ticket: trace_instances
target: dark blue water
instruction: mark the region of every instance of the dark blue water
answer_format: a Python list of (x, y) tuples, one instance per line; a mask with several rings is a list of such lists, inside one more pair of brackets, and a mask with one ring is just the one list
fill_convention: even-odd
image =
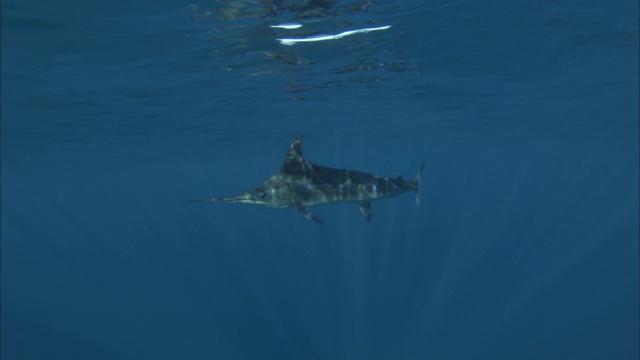
[[(638, 1), (304, 1), (77, 1), (2, 1), (2, 209), (2, 358), (331, 359), (638, 359), (639, 144), (638, 137)], [(372, 223), (365, 222), (354, 204), (311, 208), (326, 225), (313, 224), (294, 211), (218, 203), (184, 203), (189, 199), (232, 195), (257, 185), (278, 170), (287, 149), (297, 133), (305, 133), (304, 155), (316, 164), (412, 178), (428, 149), (430, 155), (421, 190), (422, 207), (417, 208), (412, 193), (374, 203)], [(333, 40), (284, 46), (275, 39), (326, 34), (386, 25), (392, 28)], [(305, 25), (295, 31), (269, 27), (285, 21)]]

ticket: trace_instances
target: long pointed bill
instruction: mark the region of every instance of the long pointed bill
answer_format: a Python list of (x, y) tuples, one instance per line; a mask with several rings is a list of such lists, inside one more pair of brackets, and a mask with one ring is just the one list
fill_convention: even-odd
[(255, 198), (251, 193), (247, 192), (227, 197), (217, 198), (212, 199), (211, 201), (221, 202), (232, 203), (239, 203), (254, 204), (256, 203)]
[(215, 202), (238, 203), (247, 203), (251, 204), (253, 202), (249, 193), (243, 193), (235, 195), (232, 196), (219, 198), (203, 199), (199, 199), (189, 200), (185, 202)]

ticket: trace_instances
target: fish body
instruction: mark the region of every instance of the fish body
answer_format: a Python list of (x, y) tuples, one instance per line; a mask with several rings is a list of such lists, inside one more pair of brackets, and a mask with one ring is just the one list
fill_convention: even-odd
[(232, 196), (193, 201), (240, 203), (276, 208), (294, 208), (308, 219), (318, 223), (324, 223), (307, 208), (314, 206), (347, 203), (358, 203), (361, 212), (368, 222), (371, 218), (371, 203), (376, 200), (397, 196), (405, 192), (412, 191), (416, 192), (416, 200), (419, 205), (419, 190), (421, 182), (421, 177), (426, 164), (426, 157), (419, 171), (414, 180), (406, 180), (401, 176), (395, 177), (382, 177), (358, 171), (343, 169), (338, 169), (317, 165), (305, 159), (302, 153), (301, 146), (303, 135), (298, 135), (291, 145), (285, 156), (283, 164), (279, 171), (259, 186), (249, 191)]

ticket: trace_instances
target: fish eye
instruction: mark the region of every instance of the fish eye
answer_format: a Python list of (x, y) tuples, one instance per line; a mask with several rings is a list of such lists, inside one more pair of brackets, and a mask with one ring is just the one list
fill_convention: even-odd
[(265, 199), (267, 195), (266, 193), (260, 193), (258, 197), (260, 198), (258, 199)]

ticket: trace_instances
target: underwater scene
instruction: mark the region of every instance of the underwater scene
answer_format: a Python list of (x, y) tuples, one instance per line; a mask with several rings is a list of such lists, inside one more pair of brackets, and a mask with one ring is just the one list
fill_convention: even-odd
[(263, 0), (155, 1), (3, 0), (1, 18), (1, 357), (7, 359), (639, 359), (639, 34), (637, 1), (531, 1)]

